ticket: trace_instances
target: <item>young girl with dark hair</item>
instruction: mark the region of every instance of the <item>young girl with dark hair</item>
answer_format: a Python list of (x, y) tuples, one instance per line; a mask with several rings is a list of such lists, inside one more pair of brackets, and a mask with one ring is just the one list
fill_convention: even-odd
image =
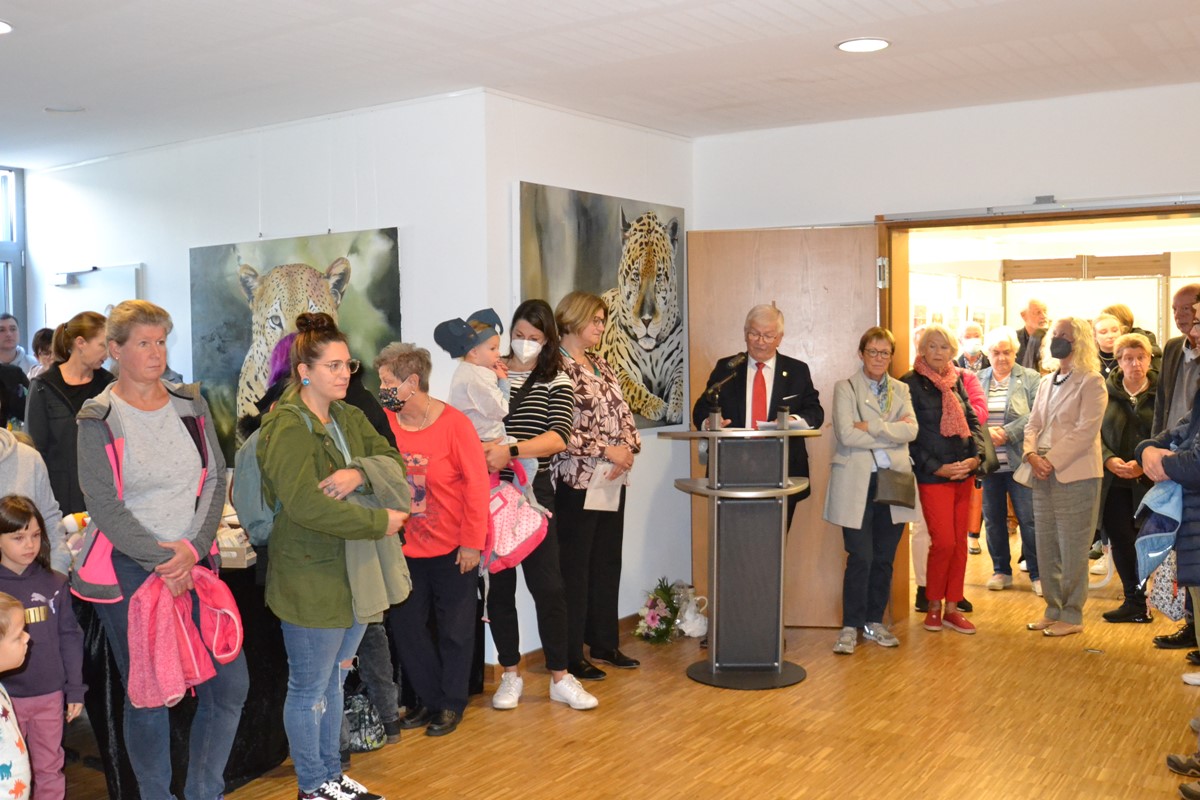
[(74, 613), (65, 577), (50, 568), (50, 543), (45, 533), (42, 515), (31, 500), (16, 494), (0, 498), (0, 590), (16, 598), (23, 606), (30, 639), (36, 641), (25, 664), (4, 678), (23, 737), (26, 741), (38, 800), (65, 798), (64, 755), (62, 743), (63, 725), (80, 715), (85, 689), (82, 679), (83, 635)]

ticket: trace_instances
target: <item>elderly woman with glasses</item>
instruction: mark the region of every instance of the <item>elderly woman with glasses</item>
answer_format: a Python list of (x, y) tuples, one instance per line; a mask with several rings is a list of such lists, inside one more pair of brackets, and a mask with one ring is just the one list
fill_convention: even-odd
[(857, 352), (863, 368), (835, 385), (833, 420), (836, 448), (832, 463), (824, 514), (826, 521), (842, 526), (847, 559), (843, 587), (843, 628), (834, 647), (835, 654), (853, 654), (860, 628), (865, 638), (885, 647), (896, 647), (900, 642), (881, 621), (890, 595), (893, 560), (905, 523), (916, 520), (919, 512), (899, 506), (884, 506), (876, 503), (878, 469), (892, 469), (911, 474), (908, 445), (918, 434), (908, 386), (886, 374), (896, 345), (891, 331), (873, 326), (861, 336)]
[(1007, 507), (1010, 499), (1019, 525), (1023, 554), (1035, 594), (1042, 594), (1035, 540), (1035, 522), (1031, 489), (1014, 480), (1015, 469), (1022, 463), (1025, 431), (1041, 377), (1037, 371), (1016, 364), (1018, 345), (1017, 332), (1012, 328), (998, 327), (988, 333), (985, 346), (991, 365), (978, 375), (987, 399), (986, 427), (995, 449), (999, 466), (997, 470), (983, 479), (983, 509), (988, 548), (993, 562), (993, 574), (987, 582), (988, 590), (1000, 591), (1014, 585), (1007, 521)]
[(958, 347), (954, 334), (939, 324), (927, 325), (919, 338), (914, 368), (901, 379), (910, 389), (913, 407), (919, 426), (918, 436), (910, 445), (924, 519), (931, 540), (927, 560), (926, 593), (929, 606), (923, 627), (936, 633), (946, 627), (963, 634), (975, 634), (975, 626), (959, 611), (958, 604), (962, 599), (967, 559), (967, 534), (969, 510), (975, 479), (986, 452), (983, 429), (970, 403), (961, 377), (951, 361)]
[[(467, 705), (471, 659), (474, 652), (477, 599), (477, 569), (488, 530), (489, 480), (483, 447), (470, 420), (462, 412), (429, 394), (429, 379), (432, 367), (429, 351), (408, 343), (391, 343), (374, 360), (380, 377), (380, 396), (405, 464), (412, 496), (411, 519), (406, 527), (404, 549), (412, 579), (412, 595), (388, 615), (394, 640), (398, 641), (402, 667), (421, 701), (401, 721), (402, 729), (425, 727), (426, 736), (444, 736), (456, 730)], [(431, 610), (436, 624), (436, 639), (430, 628)]]

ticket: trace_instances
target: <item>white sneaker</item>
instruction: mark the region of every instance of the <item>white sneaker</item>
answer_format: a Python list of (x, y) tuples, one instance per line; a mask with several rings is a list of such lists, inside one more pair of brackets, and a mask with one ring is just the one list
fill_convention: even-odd
[(1030, 572), (1026, 560), (1021, 559), (1018, 564), (1019, 570), (1022, 572)]
[(854, 653), (858, 636), (857, 629), (853, 627), (843, 627), (833, 648), (834, 654), (840, 654), (849, 655)]
[(1000, 591), (1004, 589), (1009, 588), (1013, 585), (1013, 576), (1000, 573), (996, 573), (991, 576), (986, 583), (987, 589), (993, 591)]
[(551, 700), (568, 704), (572, 708), (578, 710), (588, 710), (598, 706), (598, 698), (587, 692), (575, 677), (568, 673), (558, 683), (551, 679), (549, 695)]
[(863, 629), (863, 634), (864, 638), (875, 642), (884, 647), (895, 647), (899, 645), (899, 640), (889, 629), (879, 622), (867, 622)]
[(1191, 672), (1182, 674), (1182, 679), (1184, 683), (1193, 686), (1200, 686), (1200, 672)]
[(523, 679), (518, 673), (505, 671), (502, 675), (500, 684), (492, 698), (492, 705), (494, 709), (505, 710), (516, 708), (523, 690)]
[(1041, 579), (1032, 581), (1033, 592), (1039, 597), (1043, 597), (1043, 593)]
[(1108, 573), (1109, 569), (1109, 558), (1107, 554), (1104, 554), (1094, 561), (1089, 570), (1090, 574), (1095, 575), (1104, 575)]

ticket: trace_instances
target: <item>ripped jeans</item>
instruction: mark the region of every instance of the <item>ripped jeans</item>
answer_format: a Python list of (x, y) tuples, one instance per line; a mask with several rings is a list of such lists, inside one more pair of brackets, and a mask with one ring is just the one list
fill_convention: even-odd
[(340, 668), (340, 663), (355, 656), (366, 625), (356, 623), (348, 628), (308, 628), (282, 621), (281, 626), (289, 664), (288, 689), (283, 711), (284, 725), (300, 792), (313, 792), (327, 781), (339, 779), (341, 775), (339, 745), (339, 737), (343, 715), (343, 682), (347, 671)]

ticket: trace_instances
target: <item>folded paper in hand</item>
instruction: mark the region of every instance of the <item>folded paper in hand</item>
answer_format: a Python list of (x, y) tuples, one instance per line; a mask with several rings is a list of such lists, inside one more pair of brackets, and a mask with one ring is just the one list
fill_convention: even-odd
[(592, 476), (585, 494), (584, 510), (611, 511), (617, 511), (620, 506), (621, 489), (626, 483), (629, 474), (625, 471), (615, 478), (610, 478), (609, 474), (616, 469), (614, 465), (606, 463), (599, 463)]

